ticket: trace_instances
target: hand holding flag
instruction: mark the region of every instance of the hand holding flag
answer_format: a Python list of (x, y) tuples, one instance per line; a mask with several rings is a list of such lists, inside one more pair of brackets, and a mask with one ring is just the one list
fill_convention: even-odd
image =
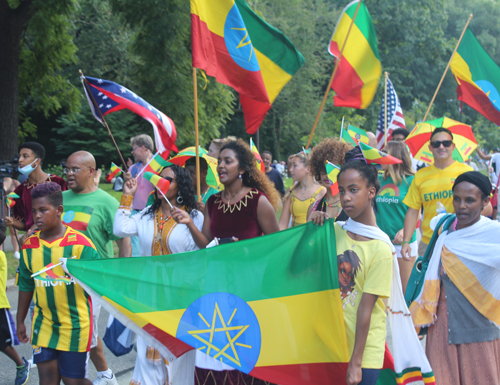
[(145, 172), (143, 176), (146, 180), (150, 181), (155, 187), (162, 195), (170, 206), (172, 208), (174, 207), (173, 206), (165, 195), (168, 191), (171, 183), (170, 181), (162, 177), (151, 172)]

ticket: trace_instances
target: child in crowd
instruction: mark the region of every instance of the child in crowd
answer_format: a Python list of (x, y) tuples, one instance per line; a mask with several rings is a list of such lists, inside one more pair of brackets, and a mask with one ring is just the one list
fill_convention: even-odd
[(375, 168), (361, 160), (348, 161), (346, 156), (346, 164), (342, 167), (338, 177), (340, 201), (343, 209), (349, 217), (346, 223), (340, 222), (335, 223), (335, 229), (339, 267), (339, 280), (342, 285), (343, 311), (350, 358), (347, 374), (347, 385), (372, 385), (376, 383), (384, 360), (386, 329), (386, 319), (385, 306), (381, 299), (390, 297), (393, 258), (390, 246), (380, 238), (381, 230), (377, 227), (375, 214), (373, 208), (373, 202), (380, 186)]
[[(15, 385), (23, 385), (27, 383), (29, 376), (30, 365), (25, 358), (21, 358), (13, 346), (15, 339), (15, 331), (11, 323), (10, 312), (9, 313), (10, 305), (6, 295), (7, 275), (7, 260), (4, 252), (0, 250), (0, 350), (15, 362), (17, 370)], [(6, 237), (6, 227), (0, 222), (0, 245), (2, 245)]]
[[(50, 182), (36, 186), (31, 192), (33, 215), (33, 219), (39, 231), (27, 238), (22, 248), (19, 277), (19, 300), (17, 318), (17, 333), (20, 341), (26, 344), (29, 340), (24, 323), (32, 297), (34, 296), (35, 308), (32, 323), (31, 343), (33, 347), (33, 359), (38, 368), (40, 384), (46, 385), (59, 384), (61, 380), (67, 385), (92, 385), (86, 377), (92, 334), (92, 305), (90, 297), (81, 286), (72, 280), (68, 283), (56, 281), (50, 282), (30, 276), (50, 263), (57, 264), (60, 258), (98, 259), (99, 255), (90, 239), (81, 233), (63, 225), (61, 218), (63, 211), (63, 200), (61, 188), (58, 184)], [(53, 269), (53, 273), (59, 276), (66, 275), (60, 265)]]

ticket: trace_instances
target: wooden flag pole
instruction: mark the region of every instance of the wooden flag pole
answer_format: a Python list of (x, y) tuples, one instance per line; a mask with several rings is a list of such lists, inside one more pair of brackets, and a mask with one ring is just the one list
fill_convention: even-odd
[(387, 71), (384, 73), (385, 77), (384, 97), (385, 114), (384, 121), (384, 133), (385, 141), (384, 139), (385, 145), (386, 147), (387, 145), (387, 130), (388, 132), (387, 125), (387, 87), (388, 77), (388, 73)]
[(120, 157), (125, 170), (126, 171), (128, 171), (127, 165), (122, 155), (112, 134), (107, 123), (104, 118), (99, 108), (97, 103), (94, 98), (86, 79), (81, 69), (79, 70), (81, 77), (82, 75), (84, 85), (87, 89), (90, 96), (97, 110), (98, 111), (103, 123), (105, 126), (109, 134), (118, 153)]
[(195, 142), (196, 160), (195, 158), (196, 166), (196, 189), (198, 203), (202, 201), (201, 193), (200, 172), (199, 146), (199, 137), (198, 116), (198, 112), (197, 89), (197, 73), (196, 68), (193, 67), (193, 83), (194, 89), (193, 87), (194, 101), (194, 114), (195, 136)]
[(435, 92), (428, 108), (424, 117), (423, 121), (425, 122), (433, 104), (435, 99), (444, 79), (447, 72), (450, 66), (454, 56), (459, 46), (464, 35), (471, 20), (474, 14), (470, 14), (467, 22), (458, 41), (449, 61), (444, 72)]
[(306, 146), (306, 149), (308, 149), (315, 131), (317, 125), (319, 121), (320, 117), (328, 96), (330, 90), (335, 76), (339, 66), (339, 64), (342, 58), (344, 49), (346, 45), (347, 40), (349, 36), (359, 10), (362, 0), (360, 0), (358, 4), (354, 14), (349, 28), (338, 58), (335, 63), (334, 69), (329, 82), (322, 102), (315, 121)]

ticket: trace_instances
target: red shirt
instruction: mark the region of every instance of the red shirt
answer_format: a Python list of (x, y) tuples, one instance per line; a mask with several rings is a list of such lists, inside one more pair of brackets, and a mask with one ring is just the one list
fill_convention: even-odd
[(228, 205), (222, 201), (221, 196), (222, 192), (213, 195), (208, 199), (207, 204), (208, 212), (210, 216), (210, 232), (213, 237), (222, 238), (230, 238), (234, 236), (240, 240), (249, 239), (263, 235), (263, 232), (257, 220), (257, 209), (260, 196), (265, 194), (258, 190), (253, 188), (240, 200), (230, 205)]
[[(32, 212), (32, 204), (31, 193), (32, 189), (39, 184), (35, 184), (29, 183), (28, 179), (27, 179), (17, 187), (14, 192), (21, 198), (14, 199), (16, 204), (13, 208), (13, 218), (20, 221), (24, 221), (26, 224), (26, 230), (30, 229), (34, 224)], [(61, 186), (61, 190), (64, 191), (68, 190), (67, 185), (65, 180), (60, 177), (54, 175), (48, 174), (47, 179), (41, 183), (53, 182), (58, 184)]]

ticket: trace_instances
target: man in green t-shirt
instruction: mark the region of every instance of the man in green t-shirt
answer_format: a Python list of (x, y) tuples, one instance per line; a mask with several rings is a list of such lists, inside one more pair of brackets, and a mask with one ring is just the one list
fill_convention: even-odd
[[(85, 151), (79, 151), (74, 153), (68, 158), (64, 172), (69, 190), (63, 193), (64, 211), (62, 218), (64, 224), (83, 233), (92, 240), (101, 258), (113, 258), (113, 248), (112, 241), (116, 240), (119, 250), (119, 257), (130, 257), (131, 251), (130, 238), (118, 239), (113, 233), (113, 223), (115, 214), (118, 209), (119, 202), (107, 193), (95, 186), (94, 179), (96, 164), (93, 155)], [(98, 377), (93, 385), (117, 385), (116, 378), (113, 373), (108, 367), (105, 359), (101, 340), (97, 337), (97, 323), (100, 309), (100, 305), (94, 304), (93, 316), (94, 320), (94, 336), (92, 340), (92, 346), (90, 357), (96, 368)]]

